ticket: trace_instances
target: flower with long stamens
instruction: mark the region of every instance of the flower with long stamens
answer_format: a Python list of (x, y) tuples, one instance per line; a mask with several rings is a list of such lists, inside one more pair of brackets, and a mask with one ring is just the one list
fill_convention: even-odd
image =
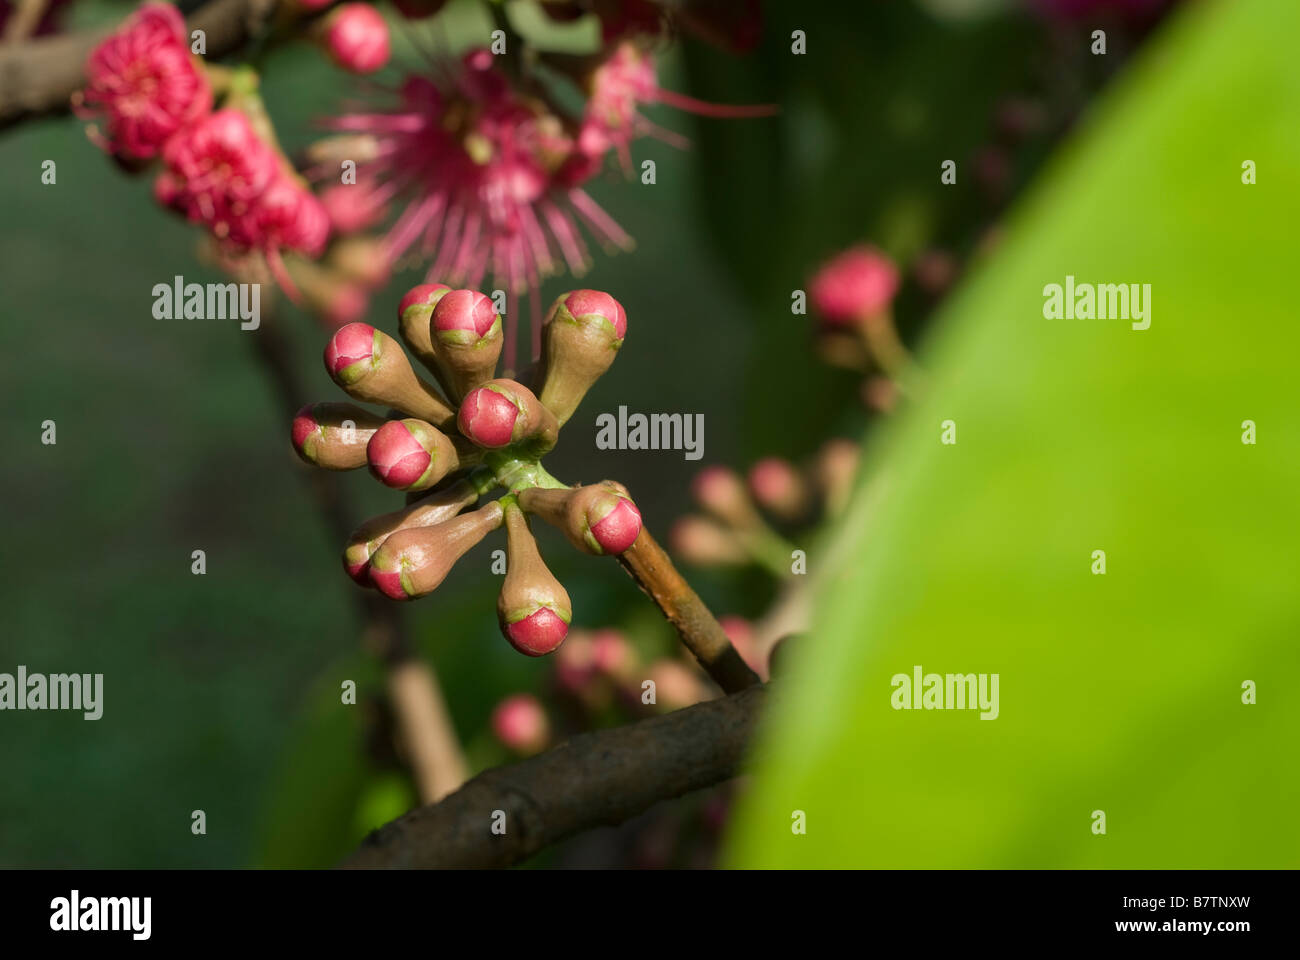
[(213, 93), (199, 62), (191, 53), (184, 19), (173, 5), (148, 2), (132, 15), (123, 26), (93, 49), (86, 62), (87, 87), (74, 97), (74, 107), (83, 117), (102, 116), (105, 124), (103, 132), (91, 135), (105, 150), (127, 158), (146, 159), (157, 155), (171, 136), (211, 110)]
[[(576, 276), (584, 272), (590, 261), (579, 223), (604, 247), (630, 249), (631, 239), (570, 175), (558, 176), (575, 149), (562, 119), (540, 100), (519, 94), (488, 50), (471, 51), (441, 82), (413, 75), (402, 84), (398, 103), (388, 110), (344, 115), (329, 122), (335, 129), (370, 136), (376, 145), (374, 158), (358, 163), (358, 174), (405, 198), (404, 211), (388, 233), (389, 254), (395, 259), (413, 251), (431, 264), (426, 279), (477, 288), (486, 274), (513, 293), (536, 289), (543, 278), (567, 266)], [(508, 329), (505, 366), (514, 370), (516, 359)]]

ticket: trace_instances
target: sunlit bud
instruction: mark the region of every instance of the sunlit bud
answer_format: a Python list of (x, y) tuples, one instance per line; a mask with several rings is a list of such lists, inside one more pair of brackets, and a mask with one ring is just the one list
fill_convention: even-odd
[(435, 388), (417, 377), (397, 341), (367, 323), (351, 323), (339, 329), (327, 344), (324, 354), (326, 368), (336, 383), (355, 399), (392, 407), (444, 429), (454, 424), (455, 414)]
[(507, 531), (507, 572), (498, 600), (498, 617), (503, 634), (515, 649), (529, 656), (544, 656), (558, 648), (567, 634), (572, 615), (571, 601), (564, 588), (544, 564), (523, 512), (514, 502), (505, 507), (505, 520)]
[(474, 511), (454, 517), (431, 526), (401, 529), (389, 536), (370, 559), (370, 575), (372, 582), (388, 597), (399, 600), (414, 599), (428, 594), (437, 588), (457, 561), (470, 549), (502, 524), (503, 511), (499, 503), (494, 501)]
[(368, 443), (367, 458), (372, 474), (385, 485), (404, 491), (417, 491), (429, 489), (449, 474), (466, 466), (451, 439), (428, 423), (414, 418), (387, 422), (375, 432)]
[(365, 465), (367, 442), (384, 423), (384, 419), (349, 403), (317, 403), (306, 405), (297, 412), (292, 425), (292, 440), (296, 453), (307, 462), (330, 470), (349, 470)]
[(562, 425), (570, 418), (586, 393), (599, 377), (608, 370), (625, 338), (627, 322), (623, 308), (614, 298), (600, 291), (580, 290), (567, 293), (557, 299), (546, 318), (543, 330), (544, 341), (541, 400)]
[(402, 529), (431, 526), (452, 518), (477, 500), (481, 490), (468, 480), (462, 478), (443, 490), (430, 493), (401, 510), (374, 517), (353, 531), (344, 550), (343, 559), (345, 570), (355, 581), (364, 586), (373, 585), (369, 575), (370, 558), (392, 534)]

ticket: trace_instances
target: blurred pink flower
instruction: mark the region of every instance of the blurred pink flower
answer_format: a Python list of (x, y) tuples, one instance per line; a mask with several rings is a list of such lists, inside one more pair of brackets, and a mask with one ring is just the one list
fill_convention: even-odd
[(169, 137), (212, 109), (212, 92), (205, 75), (190, 51), (184, 21), (174, 6), (150, 2), (139, 9), (123, 26), (92, 50), (84, 67), (88, 81), (84, 90), (74, 96), (74, 107), (83, 118), (102, 115), (107, 127), (102, 135), (92, 127), (92, 136), (106, 151), (127, 157), (145, 159), (157, 155)]
[[(633, 240), (579, 186), (590, 174), (567, 164), (574, 147), (560, 119), (537, 100), (518, 95), (487, 49), (470, 52), (440, 84), (422, 76), (409, 76), (400, 89), (400, 102), (391, 111), (349, 114), (328, 121), (335, 129), (371, 136), (378, 145), (374, 157), (358, 164), (358, 179), (373, 179), (381, 202), (401, 195), (408, 201), (386, 238), (390, 262), (416, 247), (422, 260), (432, 260), (426, 279), (477, 289), (488, 271), (511, 292), (536, 291), (543, 277), (560, 272), (563, 266), (579, 276), (591, 262), (579, 222), (605, 247), (629, 249)], [(513, 336), (507, 336), (506, 367), (514, 367)], [(540, 330), (534, 329), (534, 348), (538, 347)]]
[(898, 270), (890, 259), (874, 247), (861, 246), (850, 249), (834, 257), (820, 268), (810, 282), (810, 298), (814, 309), (829, 326), (848, 326), (858, 323), (888, 307), (896, 294), (899, 284)]
[(320, 255), (329, 233), (329, 220), (324, 206), (283, 167), (279, 155), (257, 135), (245, 113), (229, 108), (217, 111), (169, 140), (162, 154), (166, 168), (155, 183), (155, 195), (159, 202), (185, 216), (189, 221), (204, 224), (221, 243), (223, 252), (235, 258), (254, 250), (263, 254), (280, 285), (296, 300), (297, 292), (280, 259), (280, 249), (291, 249), (313, 257)]

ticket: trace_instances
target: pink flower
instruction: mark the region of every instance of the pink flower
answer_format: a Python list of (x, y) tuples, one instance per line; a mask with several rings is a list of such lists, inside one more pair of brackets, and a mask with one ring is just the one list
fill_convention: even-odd
[(184, 21), (174, 6), (152, 2), (140, 8), (125, 24), (91, 51), (86, 64), (87, 86), (74, 100), (81, 116), (104, 115), (107, 135), (94, 134), (107, 151), (127, 157), (148, 159), (157, 155), (170, 136), (212, 109), (212, 92), (204, 74), (190, 53)]
[[(581, 181), (566, 164), (574, 149), (560, 118), (539, 100), (518, 95), (488, 50), (476, 50), (468, 55), (441, 85), (420, 76), (409, 77), (402, 86), (400, 101), (391, 111), (346, 115), (331, 122), (337, 129), (369, 135), (378, 143), (377, 156), (359, 164), (358, 177), (371, 178), (388, 192), (406, 194), (406, 207), (386, 237), (390, 261), (413, 249), (433, 262), (426, 279), (477, 289), (488, 272), (510, 291), (536, 291), (543, 277), (560, 272), (563, 264), (576, 274), (585, 271), (590, 258), (578, 225), (580, 221), (603, 246), (630, 248), (632, 239), (578, 186)], [(505, 363), (514, 367), (513, 340), (508, 329)], [(534, 351), (540, 346), (540, 322), (534, 332)]]
[(549, 724), (543, 707), (536, 698), (528, 694), (516, 694), (500, 702), (492, 713), (491, 726), (494, 735), (505, 746), (520, 753), (531, 754), (543, 749), (549, 737)]
[(637, 113), (638, 103), (655, 101), (658, 90), (655, 66), (651, 55), (632, 41), (619, 43), (611, 55), (593, 72), (589, 87), (589, 97), (577, 139), (579, 151), (584, 155), (599, 157), (613, 147), (625, 167), (630, 166), (629, 144), (633, 138), (646, 129), (647, 123)]
[(368, 3), (344, 3), (326, 17), (324, 40), (330, 56), (343, 69), (360, 74), (371, 73), (383, 67), (388, 61), (390, 53), (389, 31), (383, 17)]
[(233, 258), (255, 251), (263, 254), (282, 287), (296, 300), (298, 294), (280, 259), (280, 250), (291, 249), (316, 258), (323, 249), (329, 233), (329, 218), (322, 203), (295, 179), (282, 164), (279, 155), (258, 136), (245, 113), (229, 108), (215, 112), (170, 139), (162, 153), (166, 168), (155, 183), (155, 195), (159, 202), (183, 214), (192, 222), (204, 224), (223, 245), (223, 252)]
[(890, 259), (874, 247), (860, 246), (848, 250), (833, 258), (819, 269), (810, 283), (810, 298), (814, 308), (826, 324), (832, 326), (846, 326), (853, 325), (879, 313), (890, 305), (897, 291), (899, 283), (898, 271)]

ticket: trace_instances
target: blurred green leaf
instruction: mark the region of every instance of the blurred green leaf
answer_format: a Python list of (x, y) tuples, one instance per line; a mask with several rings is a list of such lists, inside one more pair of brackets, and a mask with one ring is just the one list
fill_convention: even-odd
[[(1300, 211), (1300, 79), (1290, 47), (1300, 23), (1300, 6), (1285, 0), (1245, 0), (1188, 7), (1132, 68), (1010, 224), (1001, 250), (952, 301), (923, 357), (931, 374), (924, 397), (872, 446), (863, 490), (837, 541), (809, 557), (833, 566), (815, 626), (769, 720), (757, 784), (732, 836), (732, 861), (742, 866), (1155, 867), (1276, 867), (1300, 865), (1297, 673), (1297, 500), (1300, 448), (1294, 369), (1300, 334), (1284, 283), (1293, 273), (1293, 226)], [(1135, 332), (1125, 320), (1044, 320), (1042, 287), (1070, 275), (1089, 282), (1151, 283), (1151, 329)], [(919, 665), (927, 672), (999, 674), (1000, 717), (986, 723), (973, 711), (891, 710), (891, 677)], [(940, 445), (940, 423), (956, 421), (958, 444)], [(1258, 185), (1242, 185), (1244, 160), (1258, 163)], [(1107, 553), (1107, 574), (1092, 575), (1092, 550)], [(1245, 419), (1258, 424), (1258, 445), (1241, 442)], [(1258, 704), (1242, 705), (1245, 680), (1258, 683)], [(1106, 836), (1091, 833), (1093, 810), (1107, 814)], [(806, 812), (807, 835), (790, 830), (794, 810)]]

